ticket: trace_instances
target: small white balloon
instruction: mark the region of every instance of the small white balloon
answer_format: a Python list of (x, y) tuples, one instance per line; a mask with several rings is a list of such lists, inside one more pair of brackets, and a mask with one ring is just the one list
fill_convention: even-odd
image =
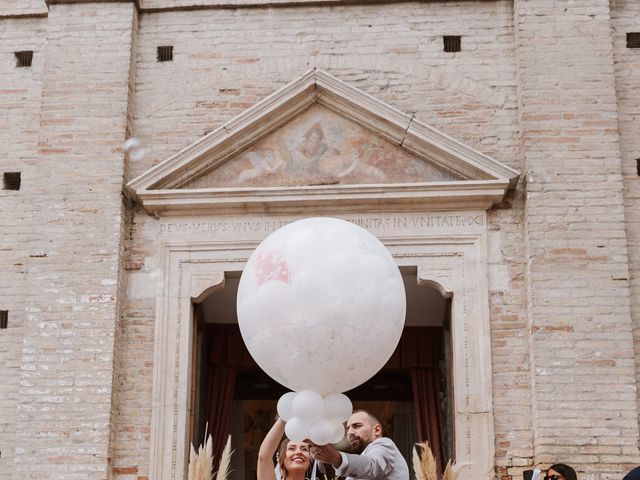
[(308, 438), (309, 438), (310, 423), (304, 421), (297, 417), (293, 417), (285, 424), (285, 433), (286, 437), (295, 442), (301, 442)]
[(351, 416), (353, 408), (351, 401), (345, 394), (333, 394), (328, 396), (324, 400), (324, 418), (329, 419), (335, 419), (341, 422), (346, 421)]
[(279, 416), (286, 422), (290, 420), (293, 416), (292, 409), (292, 403), (294, 398), (296, 394), (295, 392), (288, 392), (281, 396), (277, 404), (277, 411)]
[(345, 434), (345, 428), (342, 422), (336, 421), (331, 421), (331, 422), (333, 426), (333, 435), (331, 439), (330, 438), (330, 443), (334, 444), (338, 443), (344, 438)]
[(309, 432), (309, 437), (311, 441), (318, 445), (325, 445), (331, 442), (331, 441), (335, 436), (335, 429), (333, 424), (329, 421), (325, 419), (319, 419), (311, 424)]
[(304, 390), (297, 393), (294, 398), (292, 404), (292, 411), (294, 416), (306, 422), (312, 422), (323, 417), (324, 409), (324, 402), (319, 393), (311, 390)]

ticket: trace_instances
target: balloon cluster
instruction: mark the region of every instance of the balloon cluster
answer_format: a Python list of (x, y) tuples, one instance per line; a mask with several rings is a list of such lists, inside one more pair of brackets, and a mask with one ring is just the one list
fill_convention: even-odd
[(348, 419), (352, 412), (352, 404), (348, 397), (342, 394), (332, 394), (324, 398), (316, 392), (311, 390), (305, 390), (298, 392), (288, 392), (279, 399), (277, 409), (279, 416), (286, 421), (285, 432), (290, 440), (298, 442), (309, 439), (316, 444), (323, 445), (330, 443), (338, 443), (344, 436), (345, 432), (343, 423)]
[(337, 443), (344, 435), (344, 424), (353, 410), (349, 399), (340, 393), (364, 383), (382, 368), (394, 351), (402, 333), (405, 317), (406, 299), (402, 277), (395, 261), (387, 249), (373, 234), (350, 222), (333, 218), (309, 218), (288, 224), (269, 235), (252, 254), (243, 271), (238, 288), (237, 305), (238, 321), (243, 340), (256, 363), (274, 380), (294, 391), (283, 395), (278, 404), (278, 413), (287, 422), (285, 431), (290, 440), (301, 441), (308, 438), (317, 444)]

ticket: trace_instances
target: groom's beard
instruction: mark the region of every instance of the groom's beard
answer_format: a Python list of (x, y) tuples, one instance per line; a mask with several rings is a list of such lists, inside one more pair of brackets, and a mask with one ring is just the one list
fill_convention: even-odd
[(362, 438), (355, 436), (351, 436), (353, 437), (349, 438), (351, 453), (357, 454), (361, 454), (364, 449), (365, 449), (366, 445), (366, 444)]

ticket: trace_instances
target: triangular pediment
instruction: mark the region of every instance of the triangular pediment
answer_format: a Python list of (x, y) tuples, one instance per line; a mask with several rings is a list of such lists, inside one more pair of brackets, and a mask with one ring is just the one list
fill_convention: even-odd
[(449, 170), (419, 158), (371, 131), (321, 105), (315, 104), (283, 126), (215, 169), (189, 181), (180, 187), (184, 189), (247, 187), (253, 188), (324, 185), (388, 184), (455, 181), (464, 180), (461, 176)]
[(354, 202), (358, 204), (387, 200), (389, 204), (429, 204), (443, 208), (448, 201), (452, 208), (488, 208), (501, 201), (505, 193), (518, 180), (517, 172), (322, 71), (312, 70), (216, 130), (130, 182), (128, 188), (150, 213), (213, 210), (290, 207), (296, 204), (308, 206)]

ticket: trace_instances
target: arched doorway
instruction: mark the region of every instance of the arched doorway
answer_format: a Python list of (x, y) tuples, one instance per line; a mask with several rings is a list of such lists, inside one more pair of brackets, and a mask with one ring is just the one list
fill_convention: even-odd
[[(392, 437), (410, 464), (414, 442), (428, 440), (439, 462), (443, 463), (453, 455), (452, 388), (449, 380), (451, 369), (450, 328), (450, 299), (444, 297), (436, 288), (418, 284), (417, 267), (405, 266), (402, 271), (407, 297), (407, 314), (402, 338), (396, 350), (383, 369), (364, 384), (346, 393), (354, 404), (354, 408), (370, 410), (381, 420), (386, 435)], [(239, 272), (226, 272), (225, 288), (209, 295), (194, 307), (197, 334), (195, 355), (196, 363), (193, 392), (192, 443), (201, 443), (207, 428), (214, 438), (214, 450), (222, 451), (227, 432), (231, 434), (234, 453), (232, 480), (254, 479), (258, 448), (276, 416), (276, 400), (288, 390), (271, 379), (255, 364), (246, 350), (238, 329), (235, 309)]]

